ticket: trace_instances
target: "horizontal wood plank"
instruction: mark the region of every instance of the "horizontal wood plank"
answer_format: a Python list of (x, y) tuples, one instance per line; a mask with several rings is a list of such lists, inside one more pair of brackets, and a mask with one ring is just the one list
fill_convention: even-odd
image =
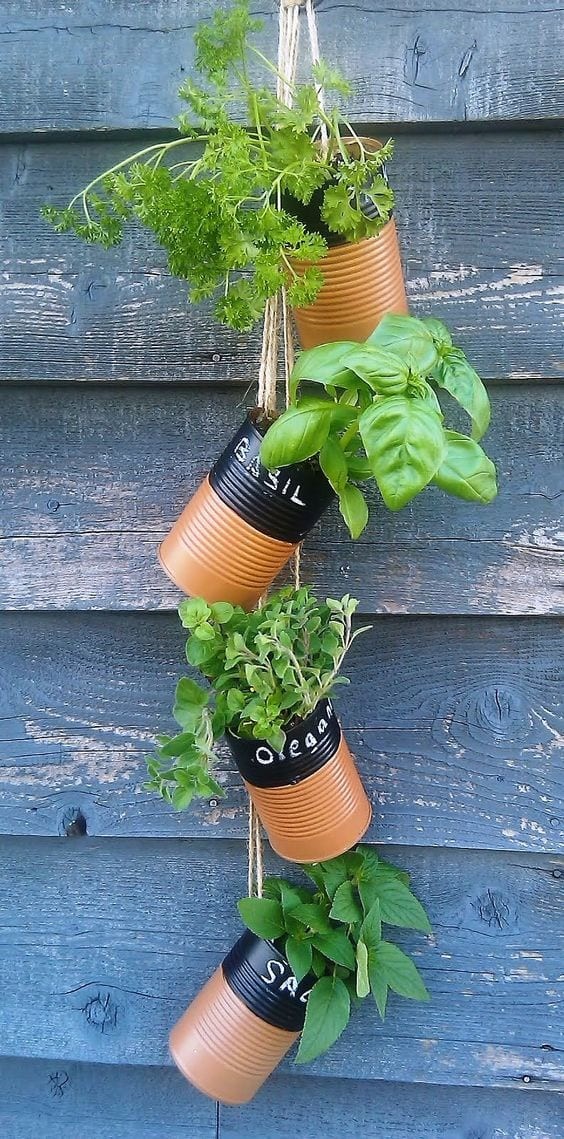
[(257, 1134), (263, 1139), (318, 1139), (341, 1139), (344, 1134), (373, 1136), (379, 1134), (388, 1139), (467, 1139), (477, 1135), (502, 1139), (558, 1139), (562, 1107), (559, 1096), (537, 1091), (532, 1095), (514, 1094), (513, 1090), (378, 1083), (326, 1078), (321, 1082), (305, 1076), (273, 1076), (252, 1103), (241, 1108), (221, 1108), (216, 1131), (216, 1106), (199, 1095), (174, 1069), (82, 1064), (71, 1061), (0, 1060), (0, 1080), (3, 1092), (0, 1108), (0, 1126), (8, 1139), (54, 1139), (54, 1135), (80, 1135), (80, 1139), (163, 1139), (163, 1126), (171, 1139), (240, 1139)]
[[(0, 380), (193, 381), (254, 380), (259, 353), (259, 335), (237, 336), (216, 325), (208, 306), (189, 306), (185, 284), (169, 277), (164, 256), (140, 230), (130, 231), (121, 247), (106, 251), (54, 233), (38, 216), (42, 201), (64, 202), (95, 174), (131, 152), (131, 143), (101, 143), (94, 137), (85, 144), (0, 145), (0, 197), (3, 201), (0, 235)], [(562, 293), (562, 267), (559, 258), (561, 137), (550, 131), (498, 134), (399, 136), (391, 170), (410, 300), (415, 314), (435, 313), (447, 322), (482, 374), (489, 379), (562, 376), (558, 298)]]
[[(155, 548), (243, 416), (245, 392), (182, 388), (115, 388), (31, 389), (6, 389), (0, 426), (0, 452), (4, 469), (0, 521), (0, 607), (11, 609), (171, 609), (180, 597), (157, 563)], [(303, 576), (323, 591), (346, 590), (359, 598), (363, 612), (555, 614), (563, 611), (562, 578), (561, 474), (564, 387), (494, 387), (493, 422), (486, 444), (500, 468), (500, 495), (490, 507), (474, 506), (452, 499), (432, 487), (400, 514), (392, 514), (374, 502), (370, 526), (356, 544), (349, 540), (335, 507), (304, 543)]]
[[(0, 910), (3, 950), (1, 962), (0, 1054), (112, 1063), (161, 1065), (167, 1061), (167, 1031), (241, 930), (234, 902), (247, 891), (245, 843), (163, 840), (13, 839), (0, 839), (2, 874)], [(384, 1027), (367, 1004), (359, 1010), (342, 1041), (308, 1070), (313, 1074), (366, 1079), (511, 1087), (524, 1081), (540, 1087), (564, 1087), (562, 1020), (562, 932), (557, 925), (562, 906), (562, 860), (531, 854), (389, 848), (388, 857), (413, 871), (414, 887), (428, 908), (434, 932), (429, 938), (397, 932), (399, 942), (412, 950), (430, 989), (430, 1004), (392, 1000)], [(282, 866), (267, 853), (267, 865), (280, 873)]]
[[(217, 1105), (199, 1093), (172, 1068), (147, 1068), (69, 1063), (66, 1059), (50, 1061), (12, 1059), (0, 1060), (0, 1133), (7, 1139), (53, 1139), (66, 1134), (72, 1139), (163, 1139), (164, 1133), (172, 1139), (218, 1139)], [(549, 1114), (552, 1097), (542, 1096)], [(488, 1093), (499, 1097), (499, 1092)]]
[[(352, 685), (336, 695), (338, 710), (373, 804), (374, 815), (368, 837), (374, 841), (404, 844), (564, 852), (564, 777), (559, 757), (564, 737), (562, 624), (540, 619), (397, 619), (375, 618), (373, 630), (357, 642), (345, 671)], [(226, 794), (223, 800), (197, 802), (188, 812), (176, 813), (142, 789), (154, 733), (172, 730), (171, 703), (176, 680), (183, 672), (183, 634), (175, 617), (164, 615), (1, 615), (0, 622), (0, 833), (7, 834), (65, 835), (85, 830), (89, 836), (244, 838), (247, 828), (247, 799), (227, 748), (223, 748), (220, 775)]]
[[(372, 0), (321, 1), (317, 6), (321, 50), (327, 59), (343, 67), (354, 88), (346, 109), (353, 120), (442, 121), (549, 119), (563, 113), (563, 99), (557, 83), (560, 60), (557, 8), (531, 0), (515, 0), (503, 9), (497, 0), (430, 0), (421, 9), (408, 5), (381, 6)], [(167, 125), (178, 113), (177, 89), (193, 64), (193, 25), (211, 12), (207, 0), (158, 0), (142, 11), (134, 0), (73, 0), (63, 6), (42, 0), (8, 1), (3, 6), (0, 130), (4, 132), (114, 128), (141, 128)], [(267, 17), (261, 45), (273, 54), (277, 35), (275, 0), (254, 1), (251, 9)], [(123, 60), (136, 60), (124, 75)]]

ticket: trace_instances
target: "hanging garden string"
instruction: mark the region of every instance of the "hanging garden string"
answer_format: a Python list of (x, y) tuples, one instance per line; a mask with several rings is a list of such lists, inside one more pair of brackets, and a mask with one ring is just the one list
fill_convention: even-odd
[[(282, 332), (286, 407), (290, 397), (289, 382), (294, 363), (294, 346), (291, 317), (285, 288), (266, 302), (258, 382), (257, 404), (267, 417), (272, 417), (277, 410), (277, 386), (280, 332)], [(277, 97), (287, 106), (292, 106), (292, 95), (297, 66), (300, 26), (300, 8), (304, 7), (306, 12), (311, 61), (314, 66), (320, 60), (316, 18), (312, 0), (281, 0), (279, 14)], [(248, 893), (263, 897), (263, 851), (260, 819), (251, 798), (249, 797), (248, 868)], [(300, 545), (293, 555), (294, 582), (297, 590), (300, 586)], [(322, 121), (320, 127), (321, 146), (326, 148), (328, 140), (326, 124)], [(316, 85), (320, 104), (324, 105), (323, 87)], [(278, 185), (277, 204), (281, 209), (281, 191)]]

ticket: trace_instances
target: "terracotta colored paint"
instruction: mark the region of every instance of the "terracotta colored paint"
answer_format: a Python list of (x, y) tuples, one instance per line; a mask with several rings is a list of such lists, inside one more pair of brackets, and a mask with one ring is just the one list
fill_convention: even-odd
[(294, 862), (326, 861), (347, 851), (360, 840), (368, 828), (371, 818), (371, 807), (349, 748), (343, 735), (336, 754), (318, 771), (300, 782), (285, 786), (271, 787), (259, 787), (245, 783), (268, 837), (271, 846), (281, 857)]
[(250, 1011), (228, 985), (220, 966), (201, 990), (171, 1032), (169, 1040), (171, 1056), (185, 1077), (199, 1090), (211, 1098), (226, 1104), (238, 1105), (250, 1101), (300, 1034), (271, 1025)]
[(206, 477), (159, 548), (159, 559), (162, 567), (174, 583), (189, 596), (202, 596), (207, 602), (226, 601), (251, 610), (290, 558), (298, 543), (280, 541), (254, 529), (219, 498)]
[(386, 313), (408, 314), (408, 307), (395, 222), (392, 218), (377, 236), (355, 243), (347, 243), (333, 246), (325, 257), (318, 263), (324, 278), (324, 283), (314, 303), (304, 308), (294, 309), (293, 313), (302, 349), (308, 349), (324, 343), (343, 340), (365, 341)]

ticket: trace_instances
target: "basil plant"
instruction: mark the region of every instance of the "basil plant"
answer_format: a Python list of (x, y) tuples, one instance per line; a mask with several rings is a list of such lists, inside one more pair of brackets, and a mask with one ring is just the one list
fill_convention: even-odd
[[(368, 522), (368, 507), (358, 484), (374, 478), (386, 507), (394, 511), (400, 510), (429, 484), (472, 503), (490, 503), (497, 494), (495, 466), (478, 443), (490, 424), (490, 406), (486, 388), (461, 349), (454, 346), (447, 328), (437, 319), (388, 314), (364, 343), (345, 341), (321, 345), (300, 354), (290, 380), (290, 406), (271, 426), (262, 443), (261, 460), (269, 470), (315, 457), (338, 497), (341, 512), (353, 538), (359, 537)], [(447, 427), (436, 389), (447, 391), (472, 420), (470, 436)], [(319, 395), (302, 394), (302, 383), (314, 384), (324, 389)]]

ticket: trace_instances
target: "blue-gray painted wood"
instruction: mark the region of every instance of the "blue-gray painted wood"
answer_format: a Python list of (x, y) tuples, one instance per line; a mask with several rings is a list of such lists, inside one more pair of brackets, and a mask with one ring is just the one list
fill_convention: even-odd
[[(375, 812), (368, 837), (377, 842), (558, 852), (564, 850), (564, 772), (559, 758), (564, 736), (562, 622), (541, 619), (375, 618), (372, 632), (357, 641), (346, 666), (352, 686), (335, 694), (347, 737), (356, 755)], [(152, 733), (169, 731), (173, 724), (170, 711), (176, 679), (184, 672), (184, 633), (174, 615), (66, 614), (0, 615), (0, 833), (9, 834), (63, 835), (84, 827), (90, 836), (166, 836), (245, 837), (247, 825), (247, 799), (226, 748), (220, 774), (227, 796), (218, 803), (202, 802), (179, 814), (142, 789)]]
[[(159, 566), (154, 551), (243, 415), (246, 391), (185, 388), (75, 388), (5, 389), (0, 427), (0, 451), (5, 491), (0, 506), (0, 607), (21, 609), (171, 609), (181, 597)], [(405, 511), (391, 514), (373, 500), (372, 522), (359, 540), (351, 542), (336, 508), (330, 509), (305, 543), (302, 572), (321, 592), (347, 591), (360, 599), (362, 612), (555, 614), (564, 612), (561, 512), (564, 386), (497, 386), (492, 389), (493, 419), (485, 444), (501, 470), (498, 500), (486, 507), (459, 502), (430, 487)]]
[[(378, 121), (545, 119), (564, 113), (564, 105), (557, 81), (561, 59), (557, 7), (532, 0), (513, 0), (511, 6), (500, 7), (499, 0), (429, 0), (423, 5), (381, 5), (371, 0), (319, 0), (317, 7), (322, 54), (345, 69), (354, 89), (346, 107), (352, 119)], [(161, 126), (178, 114), (177, 89), (192, 65), (192, 32), (196, 22), (211, 11), (207, 0), (155, 0), (148, 11), (133, 0), (75, 0), (63, 7), (38, 0), (4, 0), (0, 130), (7, 131)], [(273, 52), (276, 36), (276, 0), (256, 0), (251, 8), (267, 17), (262, 44)], [(136, 60), (124, 73), (124, 60)]]
[[(160, 1065), (167, 1061), (167, 1031), (241, 929), (233, 902), (246, 892), (245, 844), (233, 841), (162, 840), (30, 839), (0, 839), (1, 890), (0, 925), (3, 950), (0, 962), (0, 1054), (113, 1063)], [(414, 887), (428, 909), (434, 932), (430, 937), (397, 933), (398, 941), (413, 951), (433, 998), (425, 1005), (393, 998), (385, 1025), (379, 1026), (375, 1009), (364, 1002), (341, 1041), (309, 1069), (313, 1075), (414, 1082), (514, 1087), (524, 1081), (540, 1087), (564, 1087), (561, 961), (564, 944), (560, 923), (564, 861), (531, 853), (516, 854), (390, 847), (387, 856), (412, 871)], [(267, 854), (267, 866), (281, 870), (280, 863)]]
[[(184, 283), (169, 278), (164, 256), (141, 230), (130, 231), (121, 247), (107, 251), (52, 232), (38, 214), (45, 199), (62, 204), (96, 174), (145, 142), (102, 143), (95, 135), (83, 144), (0, 145), (0, 198), (4, 203), (0, 224), (0, 380), (185, 381), (255, 380), (260, 336), (237, 336), (215, 325), (207, 306), (189, 306)], [(415, 313), (433, 312), (449, 324), (482, 375), (492, 379), (562, 376), (559, 311), (556, 301), (562, 286), (559, 200), (563, 141), (555, 131), (498, 133), (399, 135), (390, 171), (397, 198), (397, 214), (410, 301)]]
[(253, 1102), (241, 1108), (220, 1108), (217, 1130), (215, 1105), (196, 1094), (175, 1070), (79, 1064), (70, 1061), (0, 1060), (0, 1131), (5, 1139), (58, 1139), (63, 1135), (79, 1139), (163, 1139), (164, 1134), (170, 1139), (241, 1139), (256, 1135), (264, 1139), (340, 1139), (347, 1133), (355, 1139), (381, 1136), (385, 1139), (556, 1139), (561, 1139), (564, 1104), (558, 1096), (538, 1092), (516, 1095), (505, 1089), (476, 1089), (327, 1079), (316, 1085), (303, 1076), (272, 1076)]

